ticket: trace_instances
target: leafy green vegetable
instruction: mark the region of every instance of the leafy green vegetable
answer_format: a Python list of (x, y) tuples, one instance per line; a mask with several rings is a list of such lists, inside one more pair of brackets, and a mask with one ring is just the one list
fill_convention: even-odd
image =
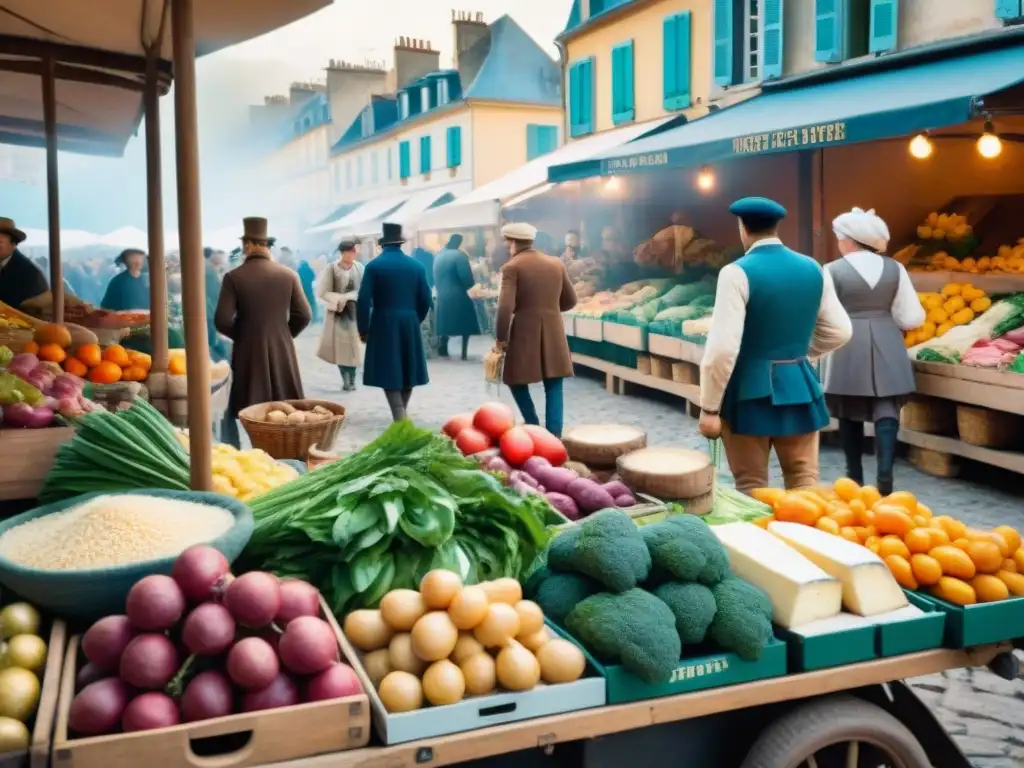
[(400, 421), (364, 449), (300, 477), (252, 501), (256, 528), (243, 556), (242, 568), (270, 570), (280, 576), (302, 578), (318, 587), (338, 616), (362, 607), (374, 607), (391, 588), (416, 588), (429, 569), (444, 568), (458, 572), (467, 584), (526, 573), (546, 545), (550, 535), (545, 526), (547, 501), (537, 496), (522, 497), (505, 488), (494, 475), (480, 470), (475, 462), (462, 456), (446, 438)]

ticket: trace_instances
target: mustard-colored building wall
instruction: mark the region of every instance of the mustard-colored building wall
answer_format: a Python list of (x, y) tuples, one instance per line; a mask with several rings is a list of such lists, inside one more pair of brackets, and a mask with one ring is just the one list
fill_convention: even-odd
[[(610, 13), (607, 21), (595, 20), (591, 26), (570, 37), (566, 43), (566, 60), (568, 64), (593, 56), (595, 60), (595, 133), (615, 128), (612, 117), (612, 84), (611, 55), (612, 47), (631, 38), (634, 42), (634, 79), (635, 122), (640, 123), (678, 113), (666, 112), (663, 106), (663, 20), (670, 15), (687, 10), (691, 12), (691, 80), (692, 107), (680, 113), (692, 116), (704, 114), (714, 85), (712, 73), (713, 7), (711, 0), (642, 0), (621, 14)], [(563, 87), (568, 94), (568, 83), (565, 77)]]
[(518, 168), (527, 162), (527, 126), (531, 124), (557, 126), (562, 133), (563, 115), (560, 107), (543, 107), (524, 105), (472, 102), (471, 107), (471, 116), (473, 151), (473, 187), (479, 187)]

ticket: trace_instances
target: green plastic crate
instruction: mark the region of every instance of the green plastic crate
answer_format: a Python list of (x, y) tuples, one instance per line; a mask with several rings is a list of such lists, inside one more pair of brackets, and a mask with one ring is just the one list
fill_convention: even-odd
[(875, 642), (876, 634), (876, 625), (866, 624), (829, 633), (807, 636), (776, 626), (775, 630), (777, 637), (785, 641), (787, 647), (789, 667), (792, 671), (810, 671), (858, 663), (876, 658)]
[(925, 615), (903, 621), (881, 623), (877, 625), (878, 629), (876, 636), (876, 652), (879, 657), (889, 657), (938, 648), (942, 646), (946, 621), (945, 613), (937, 609), (935, 605), (924, 599), (916, 593), (904, 590), (911, 605), (924, 611)]
[(1024, 598), (1014, 597), (1001, 601), (965, 606), (956, 605), (931, 595), (915, 593), (916, 599), (932, 604), (938, 610), (945, 614), (945, 625), (944, 644), (952, 648), (964, 648), (1024, 638)]

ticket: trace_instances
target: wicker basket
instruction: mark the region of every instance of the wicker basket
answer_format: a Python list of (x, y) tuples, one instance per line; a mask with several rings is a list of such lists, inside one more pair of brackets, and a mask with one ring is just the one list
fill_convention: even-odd
[(682, 361), (671, 363), (672, 377), (674, 382), (686, 385), (699, 385), (699, 367), (692, 363)]
[(910, 463), (919, 470), (932, 476), (944, 478), (954, 478), (959, 474), (960, 466), (956, 456), (928, 449), (911, 446), (908, 453)]
[(647, 355), (637, 355), (636, 367), (638, 372), (643, 375), (651, 375), (651, 358)]
[(667, 380), (672, 380), (672, 362), (664, 359), (652, 356), (651, 359), (651, 375), (657, 378)]
[(34, 336), (32, 331), (28, 330), (11, 328), (0, 329), (0, 346), (6, 346), (15, 354), (21, 353), (27, 344), (33, 341)]
[(1019, 441), (1022, 419), (1017, 415), (972, 406), (960, 405), (957, 408), (957, 425), (960, 438), (965, 443), (986, 448), (1003, 449), (1011, 447)]
[(275, 459), (291, 459), (303, 461), (307, 459), (309, 448), (320, 442), (330, 428), (336, 431), (345, 417), (345, 409), (342, 405), (328, 401), (318, 400), (288, 400), (282, 401), (301, 410), (308, 410), (315, 406), (322, 406), (335, 414), (334, 418), (311, 424), (274, 424), (264, 420), (272, 402), (250, 406), (240, 411), (239, 418), (247, 433), (254, 448), (261, 449)]
[(941, 399), (925, 397), (916, 397), (904, 405), (900, 414), (900, 424), (902, 428), (927, 434), (944, 435), (954, 435), (957, 424), (956, 407), (954, 403)]

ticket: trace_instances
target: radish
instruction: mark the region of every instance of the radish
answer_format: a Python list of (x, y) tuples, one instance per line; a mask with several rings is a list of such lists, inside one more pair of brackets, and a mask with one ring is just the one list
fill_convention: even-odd
[(154, 574), (143, 578), (131, 587), (126, 600), (126, 613), (133, 626), (141, 630), (152, 631), (163, 631), (171, 628), (180, 620), (186, 608), (185, 596), (175, 580), (169, 576)]

